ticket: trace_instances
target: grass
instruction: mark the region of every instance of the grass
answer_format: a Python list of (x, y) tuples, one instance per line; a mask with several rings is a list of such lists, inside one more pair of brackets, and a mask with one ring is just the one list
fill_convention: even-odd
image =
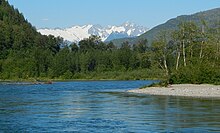
[(49, 77), (36, 77), (21, 79), (23, 78), (18, 78), (14, 77), (10, 79), (0, 79), (0, 81), (17, 82), (35, 82), (36, 80), (43, 81), (74, 81), (97, 80), (159, 80), (164, 79), (164, 76), (162, 72), (149, 69), (136, 69), (138, 70), (122, 71), (115, 71), (97, 72), (80, 73), (76, 73), (67, 77), (63, 76), (51, 78)]
[(150, 84), (151, 85), (146, 85), (139, 88), (140, 89), (144, 89), (150, 87), (168, 87), (169, 83), (166, 81), (159, 81), (161, 82)]

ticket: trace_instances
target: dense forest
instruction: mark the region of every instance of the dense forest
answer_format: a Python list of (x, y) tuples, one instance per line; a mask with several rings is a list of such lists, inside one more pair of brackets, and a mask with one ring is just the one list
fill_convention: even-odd
[(154, 40), (150, 44), (145, 38), (131, 47), (128, 42), (123, 42), (121, 47), (116, 47), (112, 42), (106, 43), (102, 42), (100, 38), (96, 36), (92, 36), (79, 42), (78, 44), (74, 43), (70, 45), (65, 44), (62, 38), (57, 38), (53, 36), (45, 36), (40, 34), (36, 30), (23, 16), (19, 11), (11, 6), (4, 0), (0, 0), (0, 79), (5, 80), (10, 79), (15, 80), (24, 79), (28, 80), (35, 79), (114, 79), (123, 80), (136, 79), (161, 79), (165, 80), (169, 83), (207, 83), (220, 84), (220, 24), (216, 22), (215, 26), (209, 27), (205, 20), (201, 20), (202, 24), (203, 25), (199, 26), (192, 22), (182, 22), (175, 31), (160, 31), (160, 33), (156, 35)]

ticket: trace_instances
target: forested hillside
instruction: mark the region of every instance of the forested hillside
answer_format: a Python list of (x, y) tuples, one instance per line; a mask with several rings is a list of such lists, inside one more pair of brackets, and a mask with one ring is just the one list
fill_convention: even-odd
[(201, 27), (205, 20), (207, 26), (211, 28), (212, 27), (216, 25), (216, 23), (218, 23), (220, 19), (220, 8), (215, 8), (217, 9), (214, 9), (197, 13), (190, 15), (182, 15), (175, 18), (169, 20), (165, 23), (152, 28), (151, 30), (150, 30), (138, 37), (129, 39), (128, 38), (120, 39), (113, 40), (114, 44), (120, 46), (121, 43), (125, 41), (127, 41), (131, 44), (134, 44), (141, 40), (146, 39), (147, 39), (150, 45), (155, 38), (155, 37), (159, 32), (163, 30), (165, 31), (169, 31), (171, 32), (178, 29), (178, 25), (183, 22), (193, 22), (199, 27)]
[(220, 84), (220, 25), (219, 21), (214, 22), (210, 25), (209, 20), (203, 19), (200, 24), (190, 21), (181, 21), (173, 31), (165, 30), (160, 30), (154, 35), (150, 46), (147, 39), (140, 40), (131, 47), (128, 42), (121, 43), (121, 47), (118, 48), (111, 42), (107, 44), (101, 41), (100, 37), (92, 36), (86, 39), (82, 40), (77, 44), (74, 43), (69, 46), (64, 43), (62, 38), (56, 38), (52, 36), (44, 36), (37, 32), (35, 28), (29, 23), (27, 21), (19, 11), (8, 4), (5, 0), (0, 0), (0, 79), (5, 80), (10, 79), (15, 80), (24, 79), (28, 80), (33, 79), (121, 79), (125, 80), (132, 79), (166, 79), (166, 83), (205, 83)]
[(18, 10), (9, 5), (7, 1), (3, 0), (0, 0), (0, 75), (1, 79), (22, 78), (36, 77), (40, 76), (40, 72), (48, 72), (48, 63), (49, 57), (50, 57), (58, 53), (60, 49), (60, 45), (62, 42), (62, 38), (55, 38), (52, 36), (43, 36), (37, 32), (35, 28), (28, 22)]

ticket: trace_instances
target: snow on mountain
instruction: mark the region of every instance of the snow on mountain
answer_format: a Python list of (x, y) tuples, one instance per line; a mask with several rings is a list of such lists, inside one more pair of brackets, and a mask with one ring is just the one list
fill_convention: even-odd
[(102, 41), (110, 41), (114, 39), (116, 39), (128, 37), (135, 37), (140, 35), (146, 32), (147, 30), (148, 29), (142, 26), (139, 26), (133, 23), (127, 22), (123, 24), (118, 26), (111, 26), (103, 27), (99, 25), (88, 25), (78, 26), (74, 26), (70, 28), (60, 29), (38, 29), (38, 33), (39, 32), (44, 35), (53, 35), (56, 37), (60, 36), (61, 37), (68, 41), (73, 42), (79, 42), (79, 41), (84, 39), (87, 38), (92, 35), (96, 35), (101, 37)]

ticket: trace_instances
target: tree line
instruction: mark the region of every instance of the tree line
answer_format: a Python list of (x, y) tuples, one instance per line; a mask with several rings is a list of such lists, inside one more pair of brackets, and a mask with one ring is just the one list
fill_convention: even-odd
[(169, 83), (194, 83), (198, 84), (203, 83), (207, 83), (220, 84), (220, 63), (219, 59), (220, 55), (220, 48), (219, 50), (220, 42), (220, 25), (218, 22), (212, 27), (208, 27), (205, 21), (201, 20), (203, 25), (199, 26), (192, 22), (184, 22), (180, 23), (178, 29), (169, 33), (163, 32), (160, 33), (157, 38), (153, 41), (152, 45), (152, 49), (154, 52), (154, 58), (157, 63), (160, 67), (166, 73), (167, 77)]
[(59, 37), (41, 35), (23, 16), (18, 10), (9, 5), (7, 1), (3, 0), (0, 0), (0, 79), (49, 79), (125, 79), (165, 79), (167, 83), (209, 83), (220, 84), (220, 28), (220, 24), (216, 23), (214, 27), (208, 27), (205, 21), (201, 21), (203, 25), (199, 26), (192, 22), (183, 22), (179, 24), (179, 28), (174, 31), (162, 31), (155, 37), (153, 42), (150, 45), (147, 40), (142, 40), (137, 43), (132, 45), (127, 42), (123, 42), (121, 47), (117, 47), (111, 42), (107, 44), (101, 41), (100, 37), (94, 36), (93, 35), (86, 39), (82, 40), (78, 43), (72, 43), (71, 45), (67, 45), (63, 39)]

